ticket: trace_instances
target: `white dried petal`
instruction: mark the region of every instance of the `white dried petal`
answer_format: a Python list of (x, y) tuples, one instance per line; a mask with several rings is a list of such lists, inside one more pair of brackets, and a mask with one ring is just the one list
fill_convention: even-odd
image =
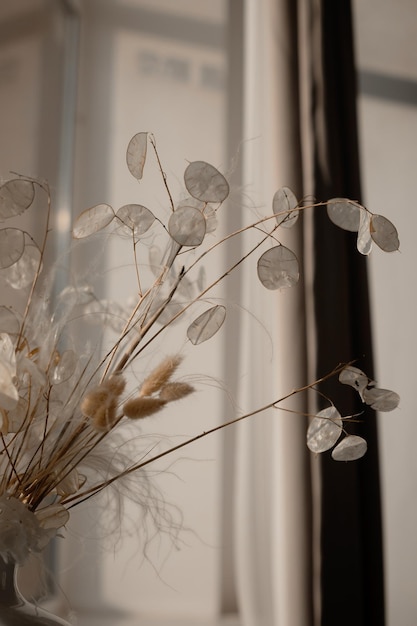
[(343, 229), (351, 232), (355, 232), (359, 231), (361, 207), (356, 203), (346, 198), (333, 198), (327, 202), (327, 212), (330, 219), (334, 224)]
[(371, 382), (366, 374), (361, 370), (353, 366), (347, 366), (340, 372), (339, 377), (339, 381), (343, 384), (349, 385), (358, 391), (359, 395), (363, 398), (363, 392), (365, 389)]
[(332, 452), (332, 458), (337, 461), (351, 461), (356, 460), (364, 456), (367, 450), (367, 442), (362, 437), (355, 435), (348, 435), (336, 446)]
[(263, 286), (270, 290), (274, 290), (292, 287), (299, 281), (299, 265), (296, 255), (289, 249), (281, 244), (268, 250), (262, 254), (258, 261), (257, 268), (258, 276)]
[(187, 166), (184, 175), (185, 186), (190, 195), (203, 202), (210, 202), (221, 203), (229, 196), (229, 184), (223, 175), (213, 166), (203, 161), (194, 161)]
[(204, 239), (206, 232), (206, 219), (199, 209), (187, 206), (182, 206), (170, 215), (168, 226), (168, 232), (178, 245), (192, 247), (200, 245)]
[(194, 320), (187, 330), (187, 336), (193, 345), (197, 345), (209, 339), (216, 334), (221, 327), (225, 319), (226, 313), (225, 306), (217, 305), (202, 313), (199, 317)]
[(41, 552), (56, 534), (56, 526), (47, 528), (43, 528), (36, 515), (27, 508), (24, 504), (14, 497), (10, 497), (5, 494), (0, 497), (0, 555), (5, 562), (13, 562), (22, 565), (31, 553), (37, 553)]
[(25, 245), (25, 249), (19, 260), (7, 269), (1, 270), (1, 274), (13, 289), (20, 290), (32, 284), (37, 274), (42, 268), (40, 251), (36, 245)]
[(114, 212), (111, 206), (104, 204), (98, 204), (83, 211), (77, 218), (75, 222), (72, 235), (76, 239), (81, 239), (93, 235), (106, 227), (114, 218)]
[(143, 177), (143, 171), (146, 159), (148, 134), (147, 132), (140, 132), (133, 136), (128, 145), (126, 155), (126, 162), (130, 172), (138, 181)]
[(23, 179), (13, 179), (0, 186), (0, 221), (19, 215), (29, 208), (33, 201), (35, 193), (34, 184), (30, 181)]
[(0, 230), (0, 269), (4, 269), (10, 267), (19, 260), (23, 253), (25, 245), (25, 238), (22, 230), (15, 228), (6, 228)]
[(373, 240), (383, 251), (388, 252), (398, 251), (400, 244), (397, 230), (390, 220), (380, 215), (373, 215), (371, 219), (371, 236)]
[(64, 382), (70, 378), (74, 372), (76, 368), (77, 364), (77, 357), (75, 353), (71, 350), (68, 350), (57, 356), (57, 361), (55, 365), (51, 370), (49, 378), (52, 384), (59, 384)]
[(307, 445), (310, 450), (315, 453), (321, 453), (326, 451), (333, 447), (342, 433), (343, 423), (339, 411), (333, 406), (324, 409), (317, 414), (310, 422), (307, 432)]
[(43, 529), (48, 530), (52, 529), (56, 530), (64, 526), (68, 522), (69, 518), (69, 513), (67, 509), (61, 504), (57, 503), (38, 510), (35, 513), (36, 518)]
[(287, 187), (283, 187), (274, 194), (272, 205), (274, 214), (276, 215), (277, 224), (283, 227), (288, 228), (292, 227), (295, 224), (299, 217), (298, 202), (297, 198), (290, 188)]
[(397, 408), (400, 401), (400, 396), (395, 392), (390, 390), (373, 387), (369, 389), (365, 389), (363, 393), (363, 399), (365, 403), (369, 405), (376, 411), (388, 412)]
[(123, 226), (123, 229), (127, 232), (133, 232), (135, 236), (139, 237), (140, 236), (147, 232), (155, 220), (154, 214), (144, 206), (136, 204), (129, 204), (123, 206), (117, 211), (116, 216)]
[(362, 208), (360, 211), (360, 218), (358, 234), (357, 239), (357, 248), (360, 253), (364, 255), (369, 255), (372, 249), (371, 224), (371, 215), (367, 210)]

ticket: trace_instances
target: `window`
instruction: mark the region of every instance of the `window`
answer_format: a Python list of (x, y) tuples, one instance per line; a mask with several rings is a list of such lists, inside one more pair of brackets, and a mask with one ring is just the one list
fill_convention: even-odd
[[(187, 160), (204, 159), (224, 170), (229, 168), (226, 137), (226, 113), (227, 107), (226, 4), (221, 1), (211, 3), (209, 12), (205, 2), (137, 2), (87, 2), (82, 5), (79, 104), (77, 127), (76, 203), (78, 210), (104, 200), (116, 208), (130, 202), (138, 202), (163, 213), (168, 210), (167, 197), (155, 159), (149, 154), (144, 180), (140, 185), (130, 176), (125, 164), (125, 151), (130, 138), (140, 130), (154, 133), (162, 163), (172, 194), (176, 197)], [(216, 614), (220, 602), (219, 565), (221, 536), (219, 508), (221, 437), (215, 437), (180, 454), (168, 473), (155, 478), (168, 500), (180, 508), (190, 532), (185, 531), (178, 550), (160, 538), (156, 539), (146, 560), (134, 526), (139, 511), (126, 502), (123, 516), (132, 534), (110, 540), (104, 552), (97, 550), (97, 536), (86, 542), (82, 537), (86, 527), (92, 529), (101, 509), (81, 513), (83, 531), (74, 533), (64, 548), (71, 554), (83, 554), (68, 572), (67, 586), (74, 605), (94, 606), (98, 600), (113, 609), (146, 614), (179, 615), (207, 618)], [(224, 410), (222, 394), (213, 394), (211, 384), (203, 385), (195, 400), (187, 401), (186, 413), (175, 416), (175, 423), (165, 419), (149, 427), (175, 437), (184, 433), (194, 433), (215, 424)], [(123, 269), (124, 263), (131, 264), (131, 250), (117, 242), (109, 242), (110, 253), (104, 261), (109, 269), (103, 289), (114, 300), (122, 302), (131, 296)], [(198, 376), (204, 361), (204, 375), (222, 379), (223, 364), (219, 344), (214, 343), (195, 356), (189, 353), (183, 370)], [(97, 570), (97, 560), (100, 564), (99, 582), (91, 589), (91, 578)], [(174, 341), (170, 350), (178, 350)]]
[(378, 212), (390, 211), (399, 230), (402, 254), (385, 256), (373, 255), (370, 260), (377, 373), (379, 382), (387, 381), (401, 395), (401, 410), (396, 417), (379, 420), (381, 451), (384, 539), (386, 576), (387, 616), (389, 624), (411, 623), (417, 611), (412, 581), (415, 577), (415, 566), (417, 559), (414, 531), (417, 520), (413, 479), (417, 470), (413, 448), (416, 431), (414, 416), (414, 372), (415, 336), (414, 325), (416, 305), (412, 272), (416, 262), (415, 254), (414, 231), (416, 216), (414, 209), (414, 173), (416, 160), (417, 124), (416, 9), (413, 3), (403, 1), (380, 4), (355, 2), (355, 11), (360, 89), (359, 107), (361, 128), (361, 146), (365, 201)]

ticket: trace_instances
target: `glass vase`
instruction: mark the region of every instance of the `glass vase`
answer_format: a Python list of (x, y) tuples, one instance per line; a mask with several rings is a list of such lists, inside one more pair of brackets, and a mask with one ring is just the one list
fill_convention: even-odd
[(26, 601), (23, 597), (18, 588), (17, 581), (17, 566), (13, 563), (5, 563), (0, 557), (0, 626), (70, 626), (70, 624), (64, 620), (55, 616), (36, 605)]

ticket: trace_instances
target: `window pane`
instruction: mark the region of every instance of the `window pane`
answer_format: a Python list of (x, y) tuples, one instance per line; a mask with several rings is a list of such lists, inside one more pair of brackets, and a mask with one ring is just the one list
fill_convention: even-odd
[[(142, 130), (154, 133), (162, 164), (175, 202), (184, 194), (182, 175), (189, 160), (205, 160), (227, 172), (225, 130), (226, 95), (225, 2), (171, 2), (138, 0), (127, 2), (87, 2), (83, 19), (83, 55), (81, 59), (81, 112), (79, 124), (79, 158), (77, 162), (77, 207), (82, 208), (105, 201), (116, 210), (125, 203), (143, 204), (166, 221), (170, 211), (169, 199), (154, 155), (149, 145), (143, 180), (139, 184), (128, 172), (125, 160), (126, 147), (131, 137)], [(184, 528), (177, 542), (160, 535), (144, 546), (141, 542), (139, 511), (134, 505), (125, 504), (123, 518), (130, 533), (115, 531), (112, 538), (106, 537), (106, 547), (100, 569), (100, 592), (106, 606), (147, 614), (209, 616), (216, 613), (219, 604), (220, 480), (221, 436), (214, 436), (156, 466), (154, 479), (166, 501), (175, 505), (183, 518)], [(163, 433), (175, 443), (184, 435), (195, 435), (215, 425), (221, 419), (225, 398), (214, 381), (222, 377), (222, 338), (217, 337), (201, 346), (185, 345), (182, 332), (173, 330), (170, 341), (156, 346), (162, 355), (181, 350), (186, 356), (180, 373), (195, 379), (198, 392), (145, 426), (152, 432)], [(137, 289), (132, 264), (132, 251), (129, 242), (109, 239), (102, 264), (96, 263), (103, 275), (103, 289), (107, 297), (122, 305), (134, 299)], [(73, 568), (69, 585), (74, 604), (93, 601), (93, 594), (85, 586), (94, 574), (97, 556), (95, 543), (74, 539), (69, 551), (86, 550), (79, 565)], [(138, 363), (138, 378), (155, 355), (144, 356)], [(221, 257), (211, 270), (221, 267)], [(158, 477), (159, 470), (169, 469)]]

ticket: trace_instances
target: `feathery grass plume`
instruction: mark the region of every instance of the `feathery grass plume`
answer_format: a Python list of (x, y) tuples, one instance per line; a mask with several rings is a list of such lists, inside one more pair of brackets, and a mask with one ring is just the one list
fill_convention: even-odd
[(117, 405), (113, 398), (111, 399), (108, 405), (104, 405), (100, 406), (92, 418), (92, 422), (95, 429), (101, 431), (107, 432), (111, 430), (117, 421)]
[(194, 392), (196, 390), (192, 386), (187, 383), (179, 382), (170, 382), (162, 387), (158, 397), (164, 401), (169, 402), (181, 399)]
[(158, 391), (169, 382), (176, 370), (182, 361), (182, 357), (177, 355), (167, 357), (146, 377), (141, 386), (139, 392), (139, 396), (150, 396)]
[(86, 396), (82, 400), (80, 407), (82, 414), (88, 417), (93, 419), (95, 415), (100, 409), (103, 406), (109, 405), (110, 399), (110, 394), (107, 389), (102, 388), (102, 386), (98, 386), (98, 387), (88, 392)]
[(123, 392), (126, 386), (126, 381), (122, 375), (118, 374), (115, 374), (104, 380), (103, 382), (109, 391), (115, 395), (113, 396), (119, 397)]
[(83, 415), (90, 418), (95, 428), (102, 431), (109, 431), (113, 427), (117, 420), (117, 408), (119, 399), (125, 388), (126, 382), (124, 378), (119, 374), (113, 375), (106, 379), (95, 388), (86, 394), (81, 403), (80, 408)]
[(159, 412), (166, 404), (166, 402), (158, 397), (146, 397), (140, 396), (127, 401), (123, 406), (123, 412), (125, 416), (131, 419), (141, 419)]

